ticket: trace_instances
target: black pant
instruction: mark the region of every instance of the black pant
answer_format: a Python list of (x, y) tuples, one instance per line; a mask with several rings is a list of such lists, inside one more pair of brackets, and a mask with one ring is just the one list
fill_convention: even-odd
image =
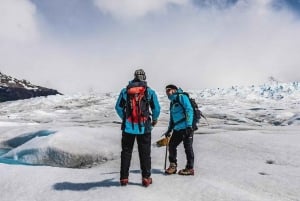
[(120, 179), (127, 179), (129, 175), (130, 162), (131, 162), (133, 148), (135, 140), (136, 138), (137, 140), (138, 148), (140, 163), (140, 167), (142, 172), (142, 176), (143, 178), (147, 178), (151, 176), (151, 133), (139, 134), (141, 135), (130, 134), (123, 132), (122, 135), (122, 143), (121, 141), (122, 146), (121, 159)]
[(183, 130), (175, 131), (174, 130), (171, 139), (170, 137), (169, 148), (169, 159), (170, 163), (175, 163), (177, 166), (177, 148), (179, 144), (183, 141), (184, 149), (185, 149), (186, 157), (187, 161), (186, 168), (191, 169), (194, 167), (194, 154), (192, 145), (193, 143), (193, 133), (187, 134), (186, 130), (184, 128)]

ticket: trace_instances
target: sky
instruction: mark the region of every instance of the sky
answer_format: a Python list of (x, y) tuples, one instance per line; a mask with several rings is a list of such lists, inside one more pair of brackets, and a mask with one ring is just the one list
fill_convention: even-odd
[(35, 84), (56, 89), (63, 93), (71, 93), (95, 91), (100, 92), (116, 92), (126, 85), (133, 77), (134, 70), (142, 68), (146, 71), (147, 79), (149, 86), (161, 92), (166, 84), (173, 83), (185, 89), (196, 89), (226, 87), (237, 85), (248, 85), (265, 83), (270, 75), (283, 82), (299, 81), (300, 70), (299, 66), (300, 60), (298, 54), (300, 47), (300, 2), (296, 0), (146, 0), (140, 1), (124, 0), (0, 0), (0, 71), (19, 79), (26, 79)]

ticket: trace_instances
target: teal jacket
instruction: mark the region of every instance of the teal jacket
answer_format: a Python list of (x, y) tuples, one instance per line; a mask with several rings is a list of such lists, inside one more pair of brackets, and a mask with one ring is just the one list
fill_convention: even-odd
[[(182, 89), (179, 88), (176, 93), (175, 93), (168, 97), (171, 102), (170, 105), (170, 117), (169, 126), (168, 130), (174, 130), (179, 131), (177, 130), (185, 129), (188, 127), (192, 127), (193, 119), (193, 114), (194, 114), (192, 106), (187, 95), (183, 94), (181, 93), (183, 93)], [(176, 101), (179, 100), (180, 104)], [(178, 99), (177, 98), (178, 95)]]
[(122, 120), (122, 130), (127, 133), (132, 134), (139, 134), (150, 133), (153, 128), (151, 125), (151, 121), (157, 121), (160, 114), (160, 105), (158, 101), (158, 98), (154, 90), (149, 87), (147, 87), (147, 99), (149, 100), (151, 112), (149, 121), (146, 123), (142, 123), (140, 127), (138, 123), (133, 123), (128, 121), (125, 116), (126, 116), (126, 111), (125, 111), (127, 99), (127, 92), (126, 88), (123, 88), (120, 93), (115, 106), (115, 109), (118, 115)]

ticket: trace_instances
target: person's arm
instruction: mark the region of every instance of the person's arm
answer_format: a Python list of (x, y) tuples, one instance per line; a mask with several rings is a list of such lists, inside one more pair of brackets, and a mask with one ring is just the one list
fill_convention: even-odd
[(124, 96), (126, 96), (126, 92), (125, 94), (124, 91), (126, 89), (122, 89), (117, 100), (115, 107), (115, 109), (118, 115), (121, 119), (123, 119), (125, 114), (124, 113), (124, 108), (126, 105), (126, 98), (128, 98)]
[(152, 113), (152, 121), (156, 121), (156, 123), (160, 114), (160, 106), (157, 95), (156, 94), (153, 90), (150, 90), (150, 94), (151, 98), (150, 105)]
[(184, 110), (186, 118), (185, 117), (187, 127), (192, 127), (193, 119), (193, 108), (187, 95), (179, 95), (179, 99), (180, 103), (182, 106)]

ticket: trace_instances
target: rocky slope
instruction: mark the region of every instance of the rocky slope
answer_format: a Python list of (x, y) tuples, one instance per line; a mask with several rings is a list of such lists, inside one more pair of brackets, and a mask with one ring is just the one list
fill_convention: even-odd
[(0, 102), (18, 100), (22, 99), (26, 99), (35, 97), (53, 95), (61, 94), (56, 90), (43, 87), (31, 84), (31, 83), (26, 80), (19, 80), (10, 76), (4, 74), (0, 72)]

